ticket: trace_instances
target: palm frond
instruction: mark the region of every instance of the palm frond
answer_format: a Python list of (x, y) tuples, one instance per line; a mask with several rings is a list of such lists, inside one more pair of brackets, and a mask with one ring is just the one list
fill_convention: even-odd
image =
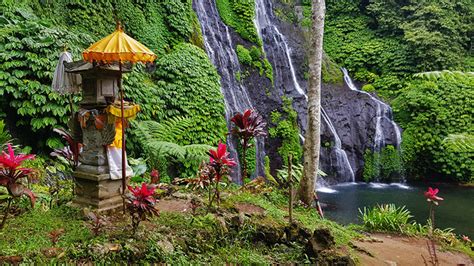
[(443, 144), (447, 146), (448, 149), (459, 152), (473, 152), (474, 150), (474, 135), (463, 133), (461, 134), (451, 134), (446, 137), (443, 141)]
[[(299, 183), (303, 175), (303, 168), (304, 168), (302, 164), (297, 164), (292, 166), (292, 174), (293, 182), (295, 182)], [(277, 170), (277, 174), (280, 179), (284, 182), (288, 182), (288, 166), (284, 166), (283, 169), (281, 169)], [(328, 175), (321, 170), (319, 168), (318, 171), (319, 176), (324, 177)]]
[(453, 71), (447, 70), (443, 70), (441, 71), (434, 71), (417, 73), (413, 75), (415, 78), (419, 78), (427, 80), (436, 80), (442, 78), (450, 80), (461, 78), (474, 77), (474, 72)]

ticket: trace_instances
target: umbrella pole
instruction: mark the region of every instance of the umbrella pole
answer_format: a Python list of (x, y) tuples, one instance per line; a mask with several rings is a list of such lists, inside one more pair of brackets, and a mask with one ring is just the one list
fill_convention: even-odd
[[(125, 147), (126, 143), (125, 138), (125, 128), (124, 107), (124, 94), (122, 86), (122, 63), (123, 62), (119, 61), (119, 86), (121, 102), (121, 113), (122, 135), (122, 148), (121, 153), (122, 151), (122, 192), (123, 196), (125, 195), (126, 177), (126, 166)], [(123, 210), (125, 213), (125, 198), (123, 198)]]

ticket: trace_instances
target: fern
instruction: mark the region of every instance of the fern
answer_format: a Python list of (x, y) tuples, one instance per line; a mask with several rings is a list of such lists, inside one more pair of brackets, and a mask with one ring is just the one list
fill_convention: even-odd
[(464, 133), (462, 134), (450, 134), (443, 140), (443, 144), (444, 144), (450, 149), (453, 151), (462, 152), (473, 152), (474, 150), (474, 135)]
[[(153, 121), (134, 122), (144, 153), (150, 158), (152, 163), (163, 166), (164, 161), (167, 168), (173, 164), (181, 164), (183, 167), (181, 174), (190, 175), (195, 173), (200, 163), (208, 158), (207, 153), (212, 146), (204, 144), (197, 144), (183, 145), (179, 144), (181, 137), (189, 130), (192, 125), (192, 120), (187, 117), (176, 117), (160, 123)], [(160, 169), (162, 173), (167, 169)]]
[[(297, 183), (299, 183), (303, 175), (303, 165), (301, 164), (297, 164), (292, 166), (292, 182)], [(288, 166), (286, 165), (281, 169), (277, 170), (277, 175), (279, 179), (279, 181), (283, 183), (284, 184), (279, 184), (285, 186), (288, 182)], [(328, 175), (321, 170), (319, 168), (318, 171), (319, 176), (324, 177)]]
[(451, 70), (444, 70), (440, 71), (434, 71), (417, 73), (413, 75), (415, 78), (419, 78), (427, 80), (436, 80), (441, 78), (451, 80), (457, 79), (461, 78), (474, 77), (474, 72), (451, 71), (449, 71)]

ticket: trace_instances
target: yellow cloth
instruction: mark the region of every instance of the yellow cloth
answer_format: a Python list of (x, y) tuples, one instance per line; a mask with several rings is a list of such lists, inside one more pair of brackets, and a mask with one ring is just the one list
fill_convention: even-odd
[[(131, 105), (125, 105), (124, 108), (124, 118), (128, 120), (131, 120), (135, 118), (137, 114), (141, 110), (139, 105), (135, 104)], [(109, 117), (108, 121), (111, 123), (117, 119), (117, 118), (121, 118), (121, 110), (120, 106), (110, 105), (106, 107), (106, 111), (109, 115)]]
[(119, 24), (118, 24), (116, 30), (111, 34), (93, 44), (83, 52), (83, 59), (90, 62), (94, 61), (111, 62), (115, 62), (119, 61), (122, 62), (126, 61), (134, 63), (135, 62), (153, 62), (157, 56), (152, 51), (142, 44), (124, 33)]
[(109, 146), (118, 148), (122, 148), (122, 132), (123, 128), (122, 125), (121, 120), (117, 120), (115, 123), (115, 134), (114, 141)]

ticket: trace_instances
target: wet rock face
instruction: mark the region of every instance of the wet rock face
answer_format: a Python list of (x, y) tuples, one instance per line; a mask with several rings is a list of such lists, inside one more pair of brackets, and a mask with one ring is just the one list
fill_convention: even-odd
[[(365, 150), (373, 148), (376, 129), (376, 115), (377, 103), (372, 100), (368, 95), (355, 91), (351, 90), (345, 86), (339, 85), (331, 85), (325, 84), (322, 89), (322, 104), (337, 131), (342, 143), (342, 147), (346, 152), (352, 167), (357, 177), (361, 177), (364, 164), (363, 157)], [(391, 123), (390, 119), (382, 118), (381, 123), (385, 138), (383, 142), (387, 145), (396, 145), (396, 136)], [(331, 143), (332, 136), (326, 128), (322, 126), (322, 147), (327, 143)], [(331, 160), (330, 156), (322, 156), (321, 163), (323, 169), (331, 169)], [(322, 153), (327, 153), (327, 148), (323, 148)]]
[[(259, 74), (255, 68), (240, 65), (236, 56), (226, 57), (239, 44), (249, 47), (256, 45), (243, 39), (231, 28), (226, 29), (219, 17), (213, 1), (194, 0), (194, 6), (202, 25), (209, 25), (202, 30), (210, 45), (206, 49), (220, 73), (224, 96), (227, 102), (228, 113), (253, 106), (270, 124), (270, 116), (273, 111), (281, 111), (282, 97), (285, 96), (293, 99), (293, 107), (298, 114), (298, 122), (303, 136), (307, 123), (307, 106), (305, 94), (308, 86), (303, 74), (308, 71), (308, 34), (296, 24), (280, 21), (273, 13), (274, 6), (280, 6), (276, 0), (257, 0), (257, 17), (259, 29), (266, 55), (273, 68), (273, 83), (267, 78)], [(373, 149), (375, 141), (377, 104), (369, 95), (351, 89), (344, 85), (323, 84), (321, 104), (326, 114), (325, 120), (321, 118), (321, 154), (320, 165), (322, 170), (328, 174), (327, 183), (351, 182), (354, 176), (357, 181), (361, 179), (363, 167), (363, 155), (366, 149)], [(263, 155), (269, 155), (272, 175), (282, 166), (282, 159), (278, 154), (278, 149), (281, 145), (281, 140), (267, 137), (264, 142), (258, 140), (256, 175), (264, 175)], [(381, 119), (379, 124), (383, 133), (383, 139), (378, 141), (384, 145), (396, 145), (397, 140), (389, 114)], [(236, 140), (229, 137), (228, 142), (232, 157), (236, 158)], [(245, 73), (245, 78), (236, 80), (236, 72)], [(236, 166), (232, 175), (239, 176), (239, 171)], [(206, 8), (197, 8), (203, 5)]]

